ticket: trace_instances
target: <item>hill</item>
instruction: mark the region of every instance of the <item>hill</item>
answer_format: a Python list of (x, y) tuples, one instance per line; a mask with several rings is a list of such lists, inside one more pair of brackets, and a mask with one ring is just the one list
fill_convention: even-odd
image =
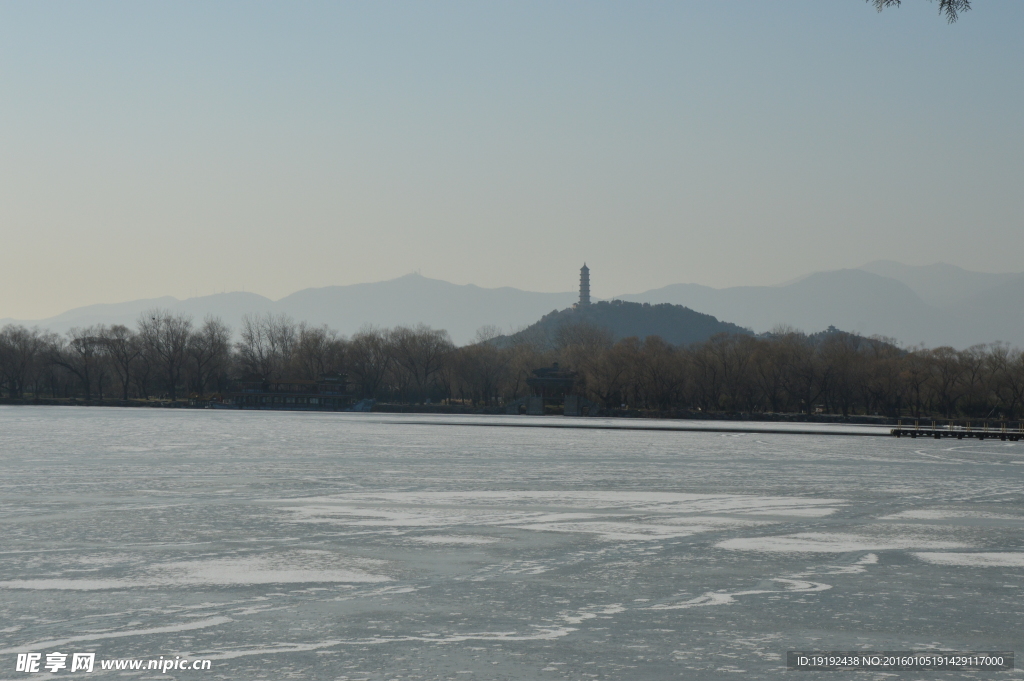
[(631, 337), (659, 336), (667, 342), (677, 345), (687, 345), (705, 340), (719, 333), (750, 334), (749, 330), (679, 305), (637, 303), (618, 300), (599, 302), (586, 306), (553, 311), (543, 317), (539, 321), (514, 335), (500, 339), (499, 343), (525, 339), (554, 347), (560, 328), (577, 325), (587, 325), (609, 330), (615, 340)]

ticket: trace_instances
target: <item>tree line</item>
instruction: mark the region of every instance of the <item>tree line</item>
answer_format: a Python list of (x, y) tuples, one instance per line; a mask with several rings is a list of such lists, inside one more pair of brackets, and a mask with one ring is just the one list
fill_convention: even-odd
[(527, 381), (535, 370), (556, 363), (577, 375), (574, 391), (605, 410), (628, 408), (662, 413), (697, 412), (871, 414), (920, 417), (1021, 418), (1024, 411), (1024, 353), (1001, 343), (968, 348), (902, 348), (890, 339), (861, 336), (832, 329), (811, 336), (785, 327), (763, 335), (720, 334), (690, 346), (674, 346), (655, 336), (615, 340), (607, 330), (585, 324), (565, 325), (550, 337), (502, 336), (497, 328), (483, 327), (472, 344), (456, 348), (446, 331), (424, 327), (366, 328), (348, 338), (327, 327), (298, 323), (283, 315), (248, 315), (236, 333), (215, 316), (198, 323), (189, 317), (159, 309), (142, 314), (134, 328), (120, 325), (74, 328), (63, 335), (11, 324), (0, 330), (0, 391), (10, 398), (80, 398), (86, 400), (178, 399), (228, 392), (241, 380), (283, 381), (345, 374), (352, 396), (396, 403), (444, 402), (498, 408), (531, 394)]

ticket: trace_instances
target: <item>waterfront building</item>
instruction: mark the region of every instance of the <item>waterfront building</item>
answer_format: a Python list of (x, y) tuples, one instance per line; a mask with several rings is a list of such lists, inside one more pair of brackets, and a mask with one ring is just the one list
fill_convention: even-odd
[(578, 377), (578, 373), (561, 369), (556, 361), (549, 367), (544, 367), (534, 370), (531, 377), (526, 378), (527, 385), (532, 389), (534, 396), (548, 401), (561, 402), (567, 393), (571, 393)]
[(348, 408), (353, 403), (353, 396), (349, 393), (347, 377), (343, 374), (332, 373), (323, 375), (317, 380), (291, 379), (269, 380), (253, 375), (239, 381), (235, 391), (224, 395), (223, 405), (241, 409), (302, 410), (338, 410)]

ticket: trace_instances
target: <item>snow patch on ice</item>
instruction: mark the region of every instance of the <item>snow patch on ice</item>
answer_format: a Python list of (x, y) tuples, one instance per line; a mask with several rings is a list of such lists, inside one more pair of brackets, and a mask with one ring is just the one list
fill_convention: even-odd
[(356, 645), (360, 646), (408, 642), (425, 642), (439, 644), (456, 643), (470, 641), (525, 641), (550, 640), (563, 637), (577, 629), (570, 627), (537, 627), (533, 632), (523, 633), (514, 631), (504, 632), (475, 632), (442, 636), (416, 636), (380, 637), (346, 640), (329, 640), (306, 644), (288, 644), (213, 652), (196, 653), (191, 656), (217, 660), (233, 659), (247, 656), (310, 651), (342, 645)]
[(0, 582), (0, 588), (16, 589), (92, 591), (97, 590), (206, 585), (221, 586), (250, 584), (303, 583), (374, 583), (391, 581), (390, 577), (369, 572), (360, 568), (382, 565), (381, 561), (338, 559), (324, 552), (298, 551), (275, 557), (232, 559), (218, 559), (157, 564), (140, 577), (113, 579), (19, 579)]
[(14, 648), (0, 650), (0, 654), (5, 654), (30, 651), (49, 648), (56, 648), (70, 643), (136, 636), (173, 633), (206, 628), (234, 621), (230, 618), (219, 616), (202, 620), (179, 624), (153, 628), (87, 634), (60, 639), (55, 639), (21, 644)]
[[(531, 531), (590, 534), (603, 541), (644, 541), (685, 537), (729, 526), (758, 525), (774, 522), (786, 517), (822, 517), (833, 513), (843, 500), (724, 494), (701, 494), (658, 492), (575, 491), (489, 491), (352, 493), (334, 496), (281, 500), (280, 510), (290, 514), (296, 523), (327, 523), (362, 528), (378, 528), (382, 531), (428, 528), (439, 530), (461, 526), (499, 526)], [(440, 540), (409, 537), (412, 542), (445, 543)]]
[(620, 613), (625, 611), (625, 607), (618, 603), (602, 606), (591, 606), (580, 610), (573, 614), (565, 612), (560, 614), (560, 618), (570, 624), (579, 624), (587, 620), (596, 618), (600, 616), (609, 616)]
[(969, 548), (966, 544), (954, 541), (937, 541), (910, 537), (880, 538), (841, 533), (818, 533), (811, 532), (787, 535), (728, 539), (718, 543), (715, 547), (732, 550), (797, 553), (843, 553), (855, 551), (914, 549), (936, 549)]
[(284, 644), (276, 646), (269, 646), (210, 653), (204, 652), (188, 656), (192, 657), (217, 660), (234, 659), (247, 656), (256, 655), (298, 652), (303, 652), (336, 646), (344, 642), (340, 640), (330, 640), (307, 644)]
[(882, 520), (904, 520), (908, 519), (921, 520), (940, 520), (962, 518), (973, 518), (1019, 520), (1024, 520), (1024, 517), (980, 511), (936, 509), (914, 509), (900, 512), (878, 518)]
[(867, 566), (878, 564), (878, 556), (872, 552), (864, 556), (852, 564), (842, 565), (827, 565), (819, 569), (825, 572), (822, 572), (817, 569), (808, 572), (807, 574), (841, 575), (842, 574), (858, 574), (866, 572)]
[(647, 608), (653, 610), (670, 610), (731, 604), (736, 602), (736, 597), (752, 595), (775, 593), (799, 593), (825, 591), (832, 588), (832, 585), (816, 582), (792, 578), (796, 575), (789, 578), (776, 578), (771, 581), (779, 582), (785, 587), (781, 590), (769, 589), (757, 589), (732, 592), (720, 591), (709, 591), (698, 597), (678, 603), (653, 605)]
[(938, 565), (972, 567), (1024, 567), (1024, 553), (1016, 552), (957, 553), (923, 552), (915, 552), (914, 556), (926, 562)]
[(612, 541), (645, 541), (688, 536), (718, 528), (698, 525), (690, 526), (642, 523), (586, 522), (577, 523), (542, 523), (512, 526), (519, 529), (550, 532), (573, 533), (589, 533), (598, 535), (601, 539)]
[(475, 536), (443, 535), (427, 535), (429, 536), (408, 537), (408, 540), (416, 542), (431, 544), (452, 545), (483, 545), (497, 543), (502, 540), (493, 537)]
[(330, 562), (320, 566), (302, 561), (275, 560), (259, 558), (246, 559), (225, 559), (165, 564), (160, 568), (171, 585), (203, 584), (216, 585), (333, 582), (380, 582), (391, 581), (389, 577), (370, 573), (360, 569), (346, 568), (340, 569), (329, 567)]

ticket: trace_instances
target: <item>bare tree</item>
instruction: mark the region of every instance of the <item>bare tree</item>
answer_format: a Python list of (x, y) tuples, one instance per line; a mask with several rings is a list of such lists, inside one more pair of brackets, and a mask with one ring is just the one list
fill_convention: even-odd
[(9, 397), (23, 398), (26, 385), (34, 380), (39, 368), (39, 360), (45, 349), (45, 340), (38, 329), (27, 329), (22, 326), (7, 325), (0, 332), (0, 376), (6, 384)]
[(286, 315), (258, 314), (243, 316), (240, 333), (241, 339), (236, 345), (240, 362), (247, 371), (260, 377), (265, 381), (281, 379), (291, 360), (297, 337), (297, 328), (293, 320)]
[(86, 328), (73, 328), (66, 333), (67, 340), (56, 337), (49, 349), (50, 360), (54, 364), (63, 368), (78, 378), (86, 400), (91, 400), (94, 383), (104, 349), (102, 339), (103, 327), (90, 327)]
[(211, 384), (214, 376), (226, 373), (231, 347), (231, 330), (219, 317), (207, 316), (202, 326), (189, 336), (187, 347), (188, 360), (189, 390), (202, 395)]
[(473, 403), (481, 402), (485, 405), (490, 405), (503, 392), (512, 355), (508, 349), (501, 349), (488, 342), (483, 342), (459, 349), (453, 361), (456, 381), (465, 397), (466, 393)]
[(142, 348), (137, 335), (124, 325), (115, 325), (106, 329), (100, 337), (104, 345), (111, 366), (121, 386), (122, 398), (126, 402), (129, 398), (129, 388), (142, 352)]
[[(553, 346), (556, 354), (562, 364), (581, 374), (575, 389), (585, 394), (591, 388), (586, 382), (600, 373), (604, 373), (612, 367), (604, 366), (598, 371), (597, 363), (602, 363), (604, 354), (614, 346), (614, 335), (608, 329), (585, 322), (562, 325), (554, 331)], [(540, 339), (533, 339), (535, 344)]]
[(500, 327), (492, 324), (488, 324), (478, 328), (475, 334), (473, 344), (477, 344), (486, 343), (502, 336), (503, 334)]
[(310, 380), (316, 380), (325, 374), (339, 372), (343, 368), (345, 351), (345, 341), (339, 337), (337, 332), (324, 325), (316, 327), (301, 323), (298, 329), (298, 333), (292, 359), (292, 373), (299, 378)]
[(584, 374), (586, 389), (596, 400), (602, 402), (606, 407), (613, 408), (621, 404), (627, 387), (632, 379), (631, 371), (636, 365), (639, 342), (636, 338), (629, 338), (618, 342), (611, 347), (598, 351), (593, 355), (577, 361)]
[(353, 336), (348, 346), (347, 361), (347, 369), (359, 387), (360, 393), (363, 397), (376, 397), (393, 361), (393, 345), (390, 332), (372, 327), (365, 327)]
[(938, 408), (947, 418), (952, 416), (965, 392), (964, 385), (964, 368), (961, 361), (962, 355), (952, 347), (939, 347), (930, 352), (930, 365), (933, 370), (933, 378), (932, 387)]
[[(939, 12), (944, 13), (949, 23), (953, 23), (957, 21), (959, 13), (971, 10), (971, 0), (939, 0)], [(865, 0), (874, 5), (879, 12), (888, 7), (899, 7), (901, 4), (901, 0)]]
[(988, 360), (991, 354), (987, 345), (977, 345), (957, 353), (961, 370), (962, 399), (965, 404), (961, 407), (969, 412), (979, 412), (992, 413), (996, 411), (999, 405), (994, 399), (993, 378), (990, 374), (992, 365)]
[(640, 365), (637, 372), (638, 379), (642, 382), (644, 399), (648, 406), (652, 406), (663, 410), (680, 401), (686, 383), (687, 371), (684, 354), (658, 336), (649, 336), (644, 339), (640, 355)]
[(928, 396), (933, 378), (932, 363), (930, 358), (925, 350), (921, 348), (908, 354), (903, 363), (901, 374), (901, 379), (907, 387), (908, 394), (912, 399), (913, 416), (920, 417), (924, 408), (924, 403)]
[(691, 382), (694, 400), (699, 406), (702, 411), (716, 411), (721, 407), (722, 397), (724, 391), (725, 379), (719, 355), (708, 341), (694, 346), (689, 353), (693, 374)]
[(905, 384), (901, 379), (900, 374), (905, 353), (899, 349), (893, 339), (874, 337), (866, 342), (866, 365), (863, 384), (861, 389), (864, 393), (865, 409), (869, 414), (872, 410), (869, 401), (879, 410), (892, 416), (898, 416), (905, 397)]
[(514, 401), (524, 396), (528, 391), (527, 379), (532, 375), (532, 371), (538, 367), (549, 365), (554, 361), (556, 356), (554, 351), (546, 350), (542, 344), (535, 342), (531, 339), (515, 341), (509, 349), (510, 357), (508, 371), (508, 378), (504, 392), (506, 401)]
[(755, 345), (751, 362), (751, 369), (761, 395), (770, 411), (777, 412), (781, 411), (785, 393), (785, 364), (781, 356), (779, 344), (770, 340), (762, 340)]
[(789, 333), (777, 341), (781, 343), (782, 358), (785, 363), (786, 391), (791, 397), (793, 402), (792, 406), (798, 411), (813, 412), (815, 404), (827, 382), (827, 368), (823, 368), (813, 346), (803, 334)]
[(420, 401), (428, 397), (430, 378), (440, 370), (454, 348), (447, 331), (433, 329), (421, 324), (414, 328), (398, 327), (392, 331), (395, 364), (410, 377), (415, 388), (414, 400)]
[(188, 344), (192, 328), (192, 317), (184, 315), (176, 315), (167, 310), (153, 309), (142, 314), (138, 322), (140, 339), (154, 362), (158, 373), (164, 382), (171, 401), (177, 400), (177, 388), (181, 381), (181, 375), (186, 362)]
[(832, 406), (838, 406), (844, 416), (848, 416), (852, 408), (858, 386), (864, 384), (862, 356), (859, 351), (859, 337), (846, 333), (835, 333), (826, 338), (820, 349), (823, 360), (830, 368), (831, 383), (828, 387)]

